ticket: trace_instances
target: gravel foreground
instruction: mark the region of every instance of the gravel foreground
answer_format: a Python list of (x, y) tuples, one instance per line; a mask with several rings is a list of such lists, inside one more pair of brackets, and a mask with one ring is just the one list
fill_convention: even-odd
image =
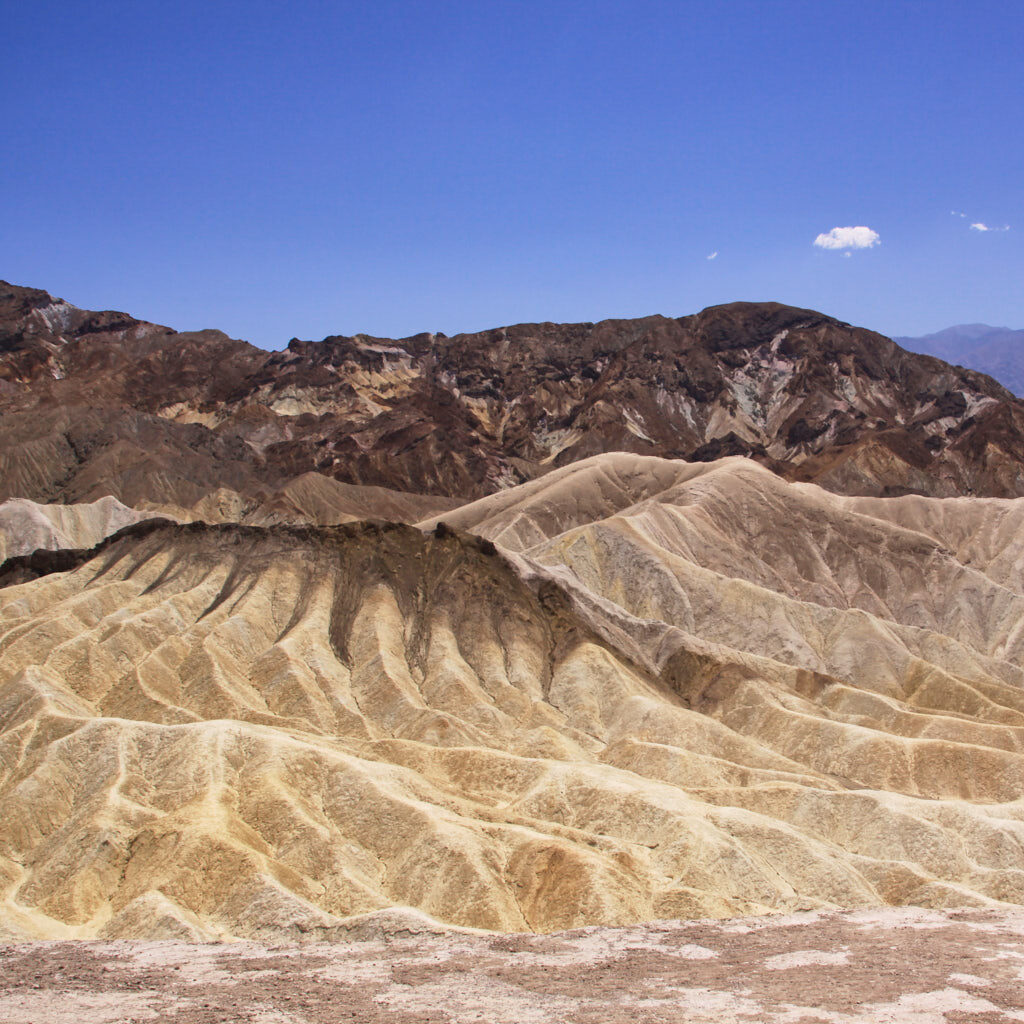
[(1024, 911), (887, 909), (717, 921), (663, 922), (628, 928), (591, 928), (546, 935), (393, 935), (342, 945), (189, 944), (180, 942), (41, 942), (0, 945), (0, 1020), (6, 1024), (125, 1024), (155, 1020), (169, 1024), (333, 1024), (352, 1021), (409, 1024), (572, 1024), (756, 1022), (763, 1024), (995, 1024), (1024, 1020)]

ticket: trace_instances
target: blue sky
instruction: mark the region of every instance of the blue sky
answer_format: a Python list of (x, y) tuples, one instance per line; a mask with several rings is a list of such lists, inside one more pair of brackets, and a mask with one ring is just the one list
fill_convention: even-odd
[[(664, 2), (418, 2), (65, 2), (5, 3), (0, 174), (0, 278), (41, 287), (86, 307), (122, 309), (184, 330), (213, 326), (268, 348), (332, 333), (453, 333), (516, 322), (687, 313), (725, 301), (770, 299), (807, 306), (889, 334), (920, 334), (965, 321), (1024, 328), (1024, 4), (829, 0)], [(879, 237), (868, 249), (825, 249), (812, 243), (836, 227), (866, 227)]]

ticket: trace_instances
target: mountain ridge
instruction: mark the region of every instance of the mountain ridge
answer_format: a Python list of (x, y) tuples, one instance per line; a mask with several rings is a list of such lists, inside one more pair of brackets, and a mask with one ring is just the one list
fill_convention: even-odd
[(285, 350), (269, 353), (215, 331), (181, 333), (118, 313), (81, 311), (38, 290), (0, 286), (0, 418), (7, 441), (0, 445), (0, 496), (46, 501), (88, 502), (108, 493), (131, 506), (146, 502), (189, 509), (221, 487), (258, 504), (309, 472), (347, 484), (462, 499), (480, 496), (607, 450), (700, 461), (738, 454), (755, 459), (785, 478), (815, 481), (839, 493), (1024, 494), (1024, 406), (992, 378), (904, 351), (888, 339), (811, 310), (771, 303), (730, 303), (678, 318), (660, 316), (575, 324), (521, 324), (453, 337), (420, 334), (399, 340), (335, 335), (318, 342), (291, 341)]
[(893, 339), (909, 350), (935, 356), (951, 363), (971, 367), (998, 380), (1019, 397), (1024, 394), (1024, 330), (980, 324), (961, 324), (919, 337), (901, 337)]
[(886, 904), (993, 907), (1024, 904), (1024, 705), (1022, 407), (1000, 384), (816, 312), (772, 303), (735, 303), (684, 316), (570, 325), (525, 324), (451, 338), (338, 336), (269, 354), (214, 331), (181, 334), (122, 314), (79, 311), (41, 292), (0, 290), (0, 488), (0, 539), (13, 556), (0, 568), (0, 934), (37, 938), (342, 939), (364, 928), (527, 930)]

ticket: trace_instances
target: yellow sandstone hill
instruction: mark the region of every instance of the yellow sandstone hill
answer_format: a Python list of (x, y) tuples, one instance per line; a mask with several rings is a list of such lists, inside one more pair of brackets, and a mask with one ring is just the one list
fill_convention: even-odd
[(333, 938), (377, 920), (412, 929), (435, 921), (471, 928), (545, 931), (582, 925), (832, 907), (1024, 903), (1024, 499), (847, 498), (781, 478), (743, 458), (698, 464), (610, 453), (576, 463), (415, 525), (359, 523), (321, 527), (138, 523), (75, 559), (39, 555), (6, 563), (0, 599), (0, 929), (21, 937)]

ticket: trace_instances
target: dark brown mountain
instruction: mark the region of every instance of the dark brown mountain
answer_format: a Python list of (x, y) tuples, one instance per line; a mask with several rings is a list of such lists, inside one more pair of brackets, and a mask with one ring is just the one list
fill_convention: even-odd
[(118, 313), (82, 311), (43, 292), (2, 284), (0, 296), (0, 499), (15, 496), (41, 501), (88, 501), (108, 493), (133, 506), (145, 501), (189, 507), (224, 487), (245, 501), (280, 508), (296, 478), (312, 473), (340, 482), (429, 495), (476, 497), (600, 452), (617, 451), (701, 461), (732, 454), (748, 455), (786, 478), (813, 481), (843, 494), (1024, 495), (1024, 406), (992, 378), (901, 349), (890, 340), (816, 312), (769, 303), (734, 303), (676, 319), (659, 316), (579, 324), (527, 324), (453, 337), (423, 334), (401, 340), (334, 336), (317, 343), (293, 340), (283, 352), (266, 352), (215, 331), (180, 333)]

